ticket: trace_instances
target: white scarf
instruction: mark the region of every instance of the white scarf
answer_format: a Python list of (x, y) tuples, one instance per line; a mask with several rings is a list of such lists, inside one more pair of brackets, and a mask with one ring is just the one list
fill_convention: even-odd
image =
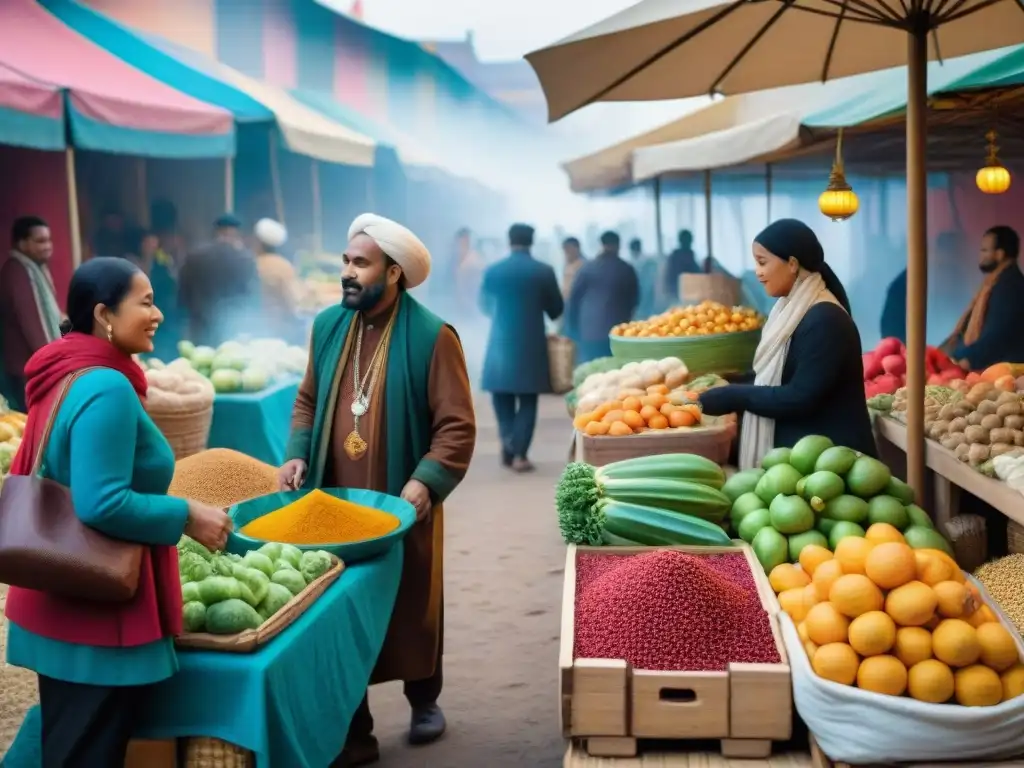
[(40, 325), (49, 343), (61, 338), (60, 327), (62, 316), (56, 300), (54, 283), (47, 267), (40, 264), (13, 248), (10, 253), (11, 257), (17, 260), (25, 269), (29, 277), (39, 317)]
[[(755, 386), (780, 386), (792, 335), (809, 309), (817, 303), (826, 302), (839, 304), (838, 300), (826, 287), (820, 274), (801, 269), (789, 294), (779, 299), (772, 308), (762, 332), (762, 336), (754, 357)], [(746, 411), (743, 416), (739, 449), (739, 464), (741, 470), (757, 467), (764, 455), (774, 447), (775, 420)]]

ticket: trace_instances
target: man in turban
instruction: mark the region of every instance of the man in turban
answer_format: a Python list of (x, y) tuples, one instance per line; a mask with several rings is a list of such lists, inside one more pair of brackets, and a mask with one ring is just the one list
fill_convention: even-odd
[[(473, 451), (476, 432), (472, 394), (461, 344), (454, 330), (406, 292), (425, 282), (430, 270), (430, 253), (415, 234), (394, 221), (372, 214), (362, 214), (351, 224), (344, 259), (342, 304), (323, 311), (314, 321), (309, 362), (293, 411), (292, 432), (279, 480), (282, 489), (329, 487), (366, 488), (402, 497), (415, 507), (417, 522), (405, 539), (402, 577), (388, 633), (370, 683), (404, 680), (406, 696), (412, 708), (409, 742), (422, 745), (438, 739), (445, 731), (445, 719), (437, 703), (442, 683), (443, 592), (443, 502), (466, 474)], [(380, 758), (366, 697), (353, 716), (341, 762), (344, 766), (366, 765)]]
[(261, 285), (264, 315), (264, 326), (268, 335), (296, 344), (301, 333), (298, 310), (302, 295), (302, 287), (296, 270), (292, 263), (281, 254), (280, 250), (287, 240), (287, 231), (283, 224), (272, 219), (264, 218), (258, 221), (254, 229), (257, 247), (256, 265)]

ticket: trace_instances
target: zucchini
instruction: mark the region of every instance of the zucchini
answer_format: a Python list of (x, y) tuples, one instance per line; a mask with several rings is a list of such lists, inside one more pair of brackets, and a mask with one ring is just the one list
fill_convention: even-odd
[(688, 481), (652, 478), (637, 478), (633, 479), (611, 479), (599, 480), (599, 496), (610, 500), (647, 506), (678, 513), (687, 514), (715, 523), (724, 519), (731, 506), (729, 498), (720, 491), (702, 484)]
[(705, 485), (717, 489), (722, 488), (726, 480), (724, 472), (718, 464), (704, 457), (693, 454), (673, 453), (638, 457), (611, 463), (599, 468), (596, 473), (599, 478), (616, 479), (636, 479), (640, 478), (685, 480)]
[(642, 545), (635, 541), (615, 535), (606, 530), (602, 531), (602, 544), (606, 546), (628, 546), (633, 547)]
[(647, 506), (610, 500), (603, 500), (598, 506), (603, 515), (603, 538), (607, 541), (608, 536), (633, 541), (645, 546), (682, 545), (731, 546), (732, 542), (726, 532), (719, 525), (689, 515), (681, 514)]

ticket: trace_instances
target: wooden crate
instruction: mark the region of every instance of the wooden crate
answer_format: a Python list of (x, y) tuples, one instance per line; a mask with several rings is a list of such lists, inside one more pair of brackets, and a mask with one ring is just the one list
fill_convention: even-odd
[[(586, 751), (593, 756), (630, 757), (637, 753), (637, 739), (718, 740), (723, 756), (739, 758), (763, 758), (769, 755), (774, 741), (788, 741), (792, 732), (793, 710), (790, 668), (776, 618), (780, 606), (750, 547), (741, 541), (734, 547), (568, 547), (563, 592), (559, 677), (562, 731), (567, 738), (586, 740)], [(742, 552), (750, 565), (762, 604), (770, 620), (781, 662), (777, 664), (732, 664), (723, 672), (660, 671), (634, 670), (622, 659), (574, 659), (574, 627), (577, 556), (583, 554), (631, 555), (656, 549), (671, 549), (698, 556)]]
[(894, 763), (859, 765), (855, 766), (848, 763), (831, 760), (820, 748), (812, 736), (810, 745), (811, 753), (811, 768), (1024, 768), (1024, 756), (1004, 761), (980, 761), (976, 760), (948, 762)]
[(684, 453), (700, 455), (719, 464), (726, 464), (729, 459), (732, 442), (736, 434), (736, 425), (727, 421), (720, 421), (706, 426), (660, 430), (622, 436), (589, 436), (580, 432), (576, 433), (577, 459), (597, 467), (622, 460), (644, 456), (674, 453)]
[(570, 743), (563, 762), (563, 768), (739, 768), (813, 768), (810, 754), (806, 749), (782, 747), (766, 758), (735, 761), (721, 755), (714, 744), (687, 743), (687, 749), (673, 750), (661, 749), (656, 745), (634, 758), (612, 758), (590, 756), (580, 744)]

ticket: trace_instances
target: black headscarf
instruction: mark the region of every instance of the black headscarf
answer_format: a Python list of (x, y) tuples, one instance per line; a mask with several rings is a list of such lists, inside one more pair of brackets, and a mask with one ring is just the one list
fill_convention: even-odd
[(804, 223), (795, 219), (780, 219), (772, 223), (755, 237), (755, 241), (778, 258), (785, 260), (795, 257), (803, 269), (820, 274), (827, 288), (835, 297), (848, 314), (852, 314), (847, 294), (842, 284), (829, 265), (825, 261), (823, 249), (815, 233)]

